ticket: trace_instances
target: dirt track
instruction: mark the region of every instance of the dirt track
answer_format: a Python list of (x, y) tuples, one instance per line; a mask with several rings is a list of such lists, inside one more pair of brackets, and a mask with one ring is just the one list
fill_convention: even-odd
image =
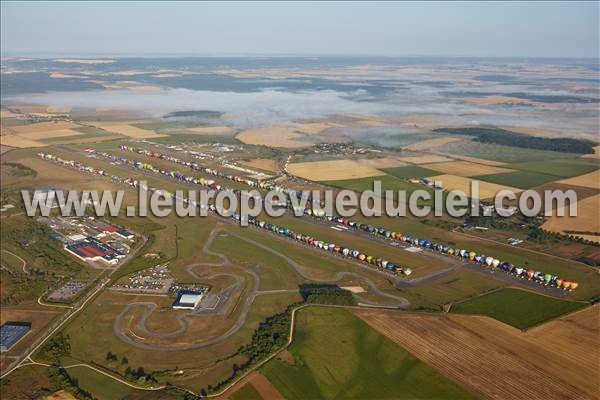
[(520, 399), (598, 399), (598, 362), (600, 343), (598, 325), (598, 305), (582, 311), (562, 318), (525, 333), (487, 317), (442, 314), (438, 315), (357, 309), (352, 311), (379, 331), (393, 340), (424, 361), (483, 398)]

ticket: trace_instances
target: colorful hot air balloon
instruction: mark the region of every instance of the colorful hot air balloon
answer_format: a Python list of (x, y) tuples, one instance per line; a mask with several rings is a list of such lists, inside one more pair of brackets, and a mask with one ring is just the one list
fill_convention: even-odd
[(557, 278), (556, 281), (556, 286), (560, 288), (560, 286), (561, 288), (564, 282), (564, 280), (560, 278)]
[(531, 280), (533, 276), (535, 271), (531, 269), (528, 269), (527, 272), (527, 277), (530, 281)]

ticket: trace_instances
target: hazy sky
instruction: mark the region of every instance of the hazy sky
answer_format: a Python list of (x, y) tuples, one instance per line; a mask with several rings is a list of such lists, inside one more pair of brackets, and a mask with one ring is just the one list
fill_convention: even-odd
[(55, 2), (19, 2), (1, 1), (1, 49), (4, 54), (86, 54), (129, 55), (172, 54), (201, 55), (279, 54), (348, 55), (352, 54), (379, 55), (504, 56), (557, 57), (599, 57), (599, 2), (577, 2), (491, 3), (487, 2), (407, 3), (310, 2), (283, 3), (263, 2), (259, 3), (239, 2), (217, 3), (101, 2), (95, 3)]

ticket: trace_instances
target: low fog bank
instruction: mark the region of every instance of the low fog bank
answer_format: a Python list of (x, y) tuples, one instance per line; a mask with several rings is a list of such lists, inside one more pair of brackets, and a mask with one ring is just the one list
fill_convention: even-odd
[(353, 101), (353, 97), (360, 95), (359, 93), (344, 93), (330, 90), (295, 92), (290, 92), (275, 90), (266, 90), (248, 93), (232, 92), (198, 91), (186, 89), (173, 89), (167, 88), (156, 91), (145, 92), (132, 90), (111, 90), (76, 92), (57, 92), (15, 97), (12, 100), (36, 104), (63, 106), (93, 109), (111, 109), (128, 111), (152, 117), (158, 117), (174, 111), (191, 110), (210, 110), (224, 113), (222, 118), (228, 123), (239, 128), (254, 127), (270, 123), (283, 122), (299, 119), (328, 117), (329, 115), (355, 113), (366, 114), (378, 114), (394, 111), (392, 106), (381, 103)]
[(584, 136), (596, 136), (598, 131), (597, 104), (570, 105), (561, 109), (540, 108), (524, 105), (497, 105), (489, 106), (466, 103), (462, 98), (444, 96), (439, 89), (414, 85), (383, 98), (364, 101), (365, 94), (360, 91), (311, 90), (303, 91), (291, 91), (268, 89), (255, 92), (221, 92), (175, 88), (164, 88), (154, 91), (138, 91), (130, 89), (47, 93), (12, 97), (11, 100), (28, 103), (89, 109), (106, 109), (123, 110), (139, 116), (156, 118), (175, 111), (209, 110), (222, 113), (221, 122), (241, 129), (305, 119), (316, 119), (350, 114), (379, 115), (393, 118), (411, 115), (428, 115), (428, 120), (435, 120), (436, 125), (490, 125), (584, 132)]

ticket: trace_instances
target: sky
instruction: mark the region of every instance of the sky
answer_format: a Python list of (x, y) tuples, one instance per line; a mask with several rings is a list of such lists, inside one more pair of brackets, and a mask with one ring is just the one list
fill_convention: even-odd
[(560, 57), (599, 58), (599, 3), (595, 1), (585, 2), (378, 2), (202, 2), (21, 2), (1, 1), (1, 50), (3, 55), (197, 55), (364, 55), (401, 56)]

